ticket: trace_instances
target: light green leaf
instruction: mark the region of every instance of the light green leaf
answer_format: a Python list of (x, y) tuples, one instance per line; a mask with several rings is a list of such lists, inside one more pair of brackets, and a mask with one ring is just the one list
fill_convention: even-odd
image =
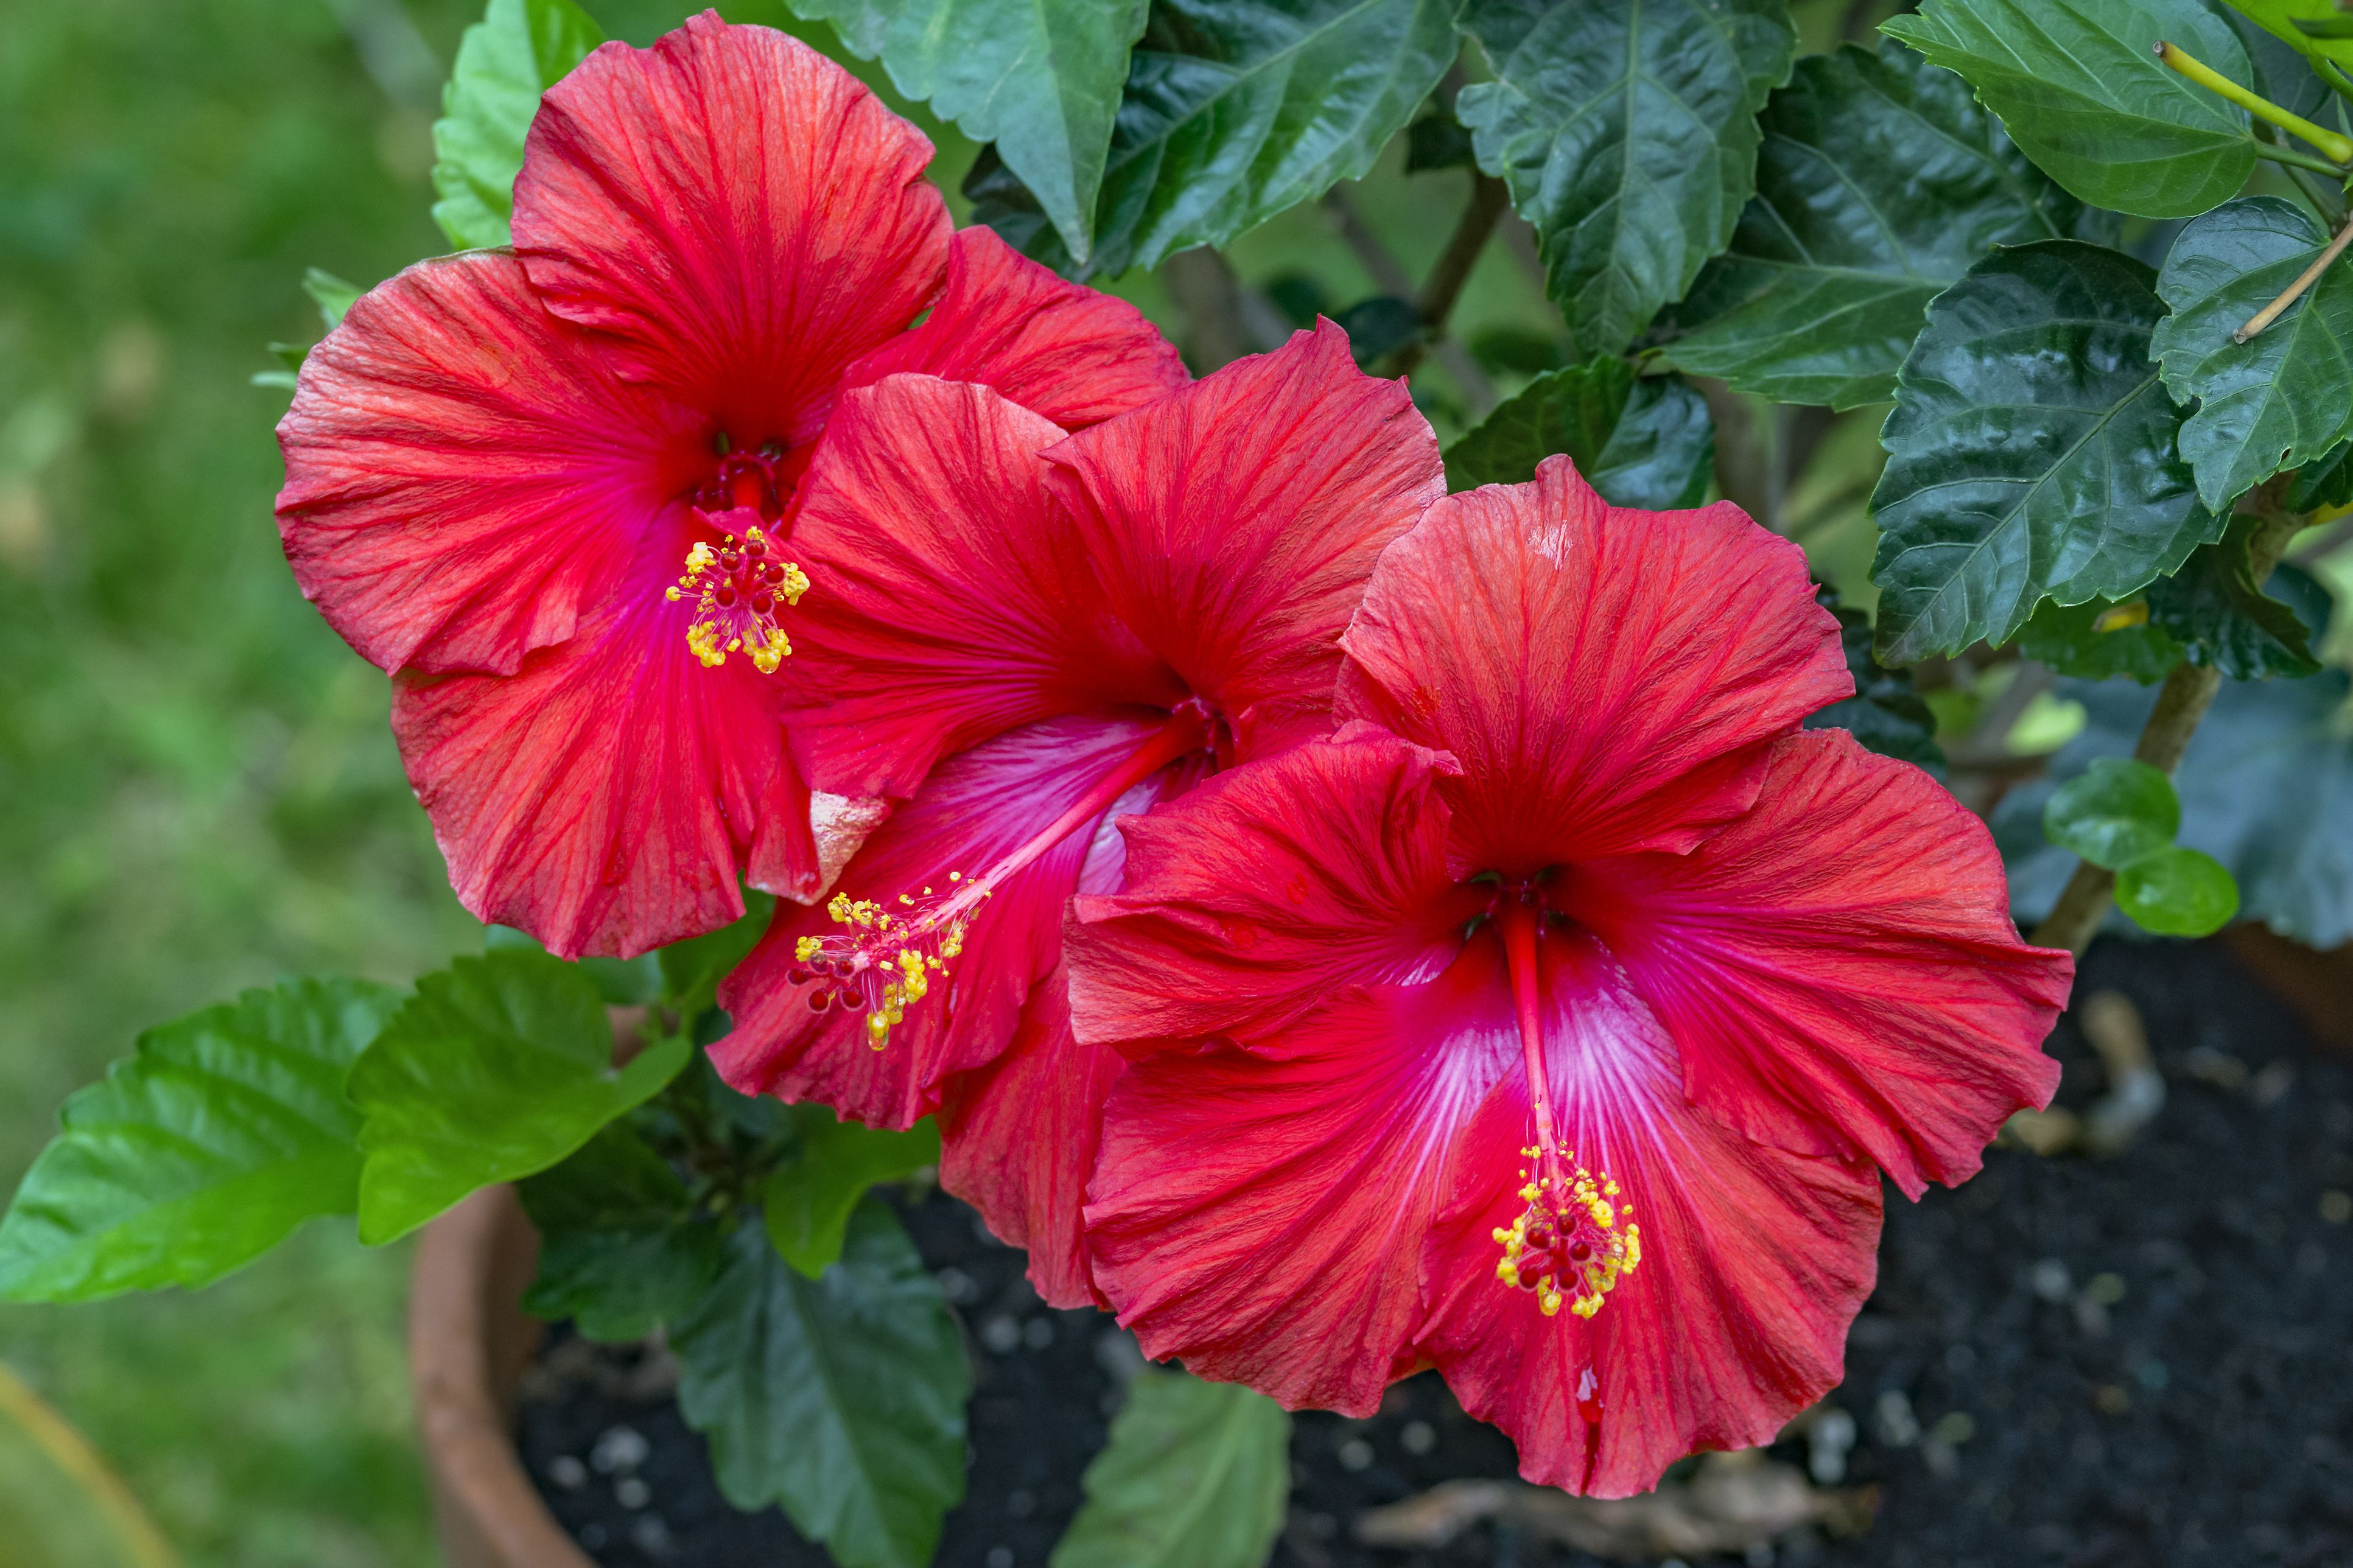
[(2159, 935), (2202, 937), (2221, 929), (2236, 915), (2240, 903), (2239, 891), (2228, 869), (2201, 851), (2169, 846), (2126, 865), (2117, 874), (2115, 894), (2118, 909), (2144, 929)]
[(756, 1226), (742, 1226), (731, 1241), (727, 1266), (694, 1312), (672, 1327), (671, 1344), (681, 1359), (680, 1405), (689, 1423), (711, 1439), (712, 1464), (723, 1495), (740, 1510), (780, 1503), (801, 1532), (824, 1545), (841, 1568), (922, 1568), (930, 1562), (944, 1511), (962, 1496), (970, 1370), (957, 1326), (902, 1227), (881, 1200), (868, 1199), (854, 1213), (842, 1258), (812, 1282), (786, 1264)]
[[(325, 329), (331, 331), (340, 325), (350, 307), (366, 290), (322, 269), (314, 267), (306, 269), (302, 286), (318, 308)], [(299, 368), (299, 363), (290, 368)]]
[(2171, 41), (2236, 83), (2250, 82), (2250, 62), (2231, 26), (2196, 0), (1926, 0), (1917, 16), (1895, 17), (1883, 28), (1963, 77), (2032, 160), (2076, 196), (2095, 205), (2150, 218), (2189, 217), (2234, 196), (2254, 169), (2255, 153), (2246, 113), (2167, 68), (2153, 53), (2158, 40)]
[(983, 155), (965, 185), (978, 217), (1033, 257), (1073, 275), (1115, 275), (1134, 266), (1154, 267), (1173, 251), (1225, 241), (1344, 180), (1366, 174), (1387, 142), (1412, 118), (1459, 51), (1452, 21), (1461, 0), (1158, 0), (1133, 52), (1094, 216), (1094, 250), (1083, 262), (1074, 261), (1031, 192), (997, 158)]
[(2258, 196), (2231, 202), (2191, 222), (2174, 241), (2158, 281), (2158, 291), (2173, 313), (2157, 328), (2152, 343), (2168, 389), (2183, 405), (2197, 404), (2181, 434), (2181, 450), (2195, 468), (2201, 499), (2218, 511), (2276, 472), (2312, 464), (2353, 433), (2353, 265), (2335, 265), (2273, 324), (2243, 345), (2232, 334), (2284, 290), (2326, 248), (2331, 235), (2300, 207), (2275, 196)]
[(1605, 354), (1577, 366), (1546, 372), (1497, 407), (1444, 453), (1450, 489), (1462, 490), (1484, 484), (1527, 482), (1545, 457), (1567, 454), (1590, 484), (1614, 505), (1649, 510), (1688, 508), (1704, 502), (1714, 462), (1714, 430), (1704, 400), (1679, 376), (1639, 377), (1625, 360)]
[(365, 1158), (359, 1191), (359, 1236), (371, 1245), (390, 1241), (423, 1224), (480, 1187), (528, 1175), (565, 1159), (608, 1122), (659, 1090), (689, 1059), (692, 1047), (682, 1036), (656, 1041), (622, 1069), (612, 1067), (614, 1042), (601, 994), (579, 969), (543, 953), (509, 948), (456, 961), (448, 970), (428, 975), (353, 1068), (346, 1091), (364, 1117), (358, 1141)]
[(1050, 1568), (1261, 1568), (1281, 1528), (1290, 1490), (1289, 1416), (1272, 1400), (1242, 1385), (1205, 1382), (1181, 1373), (1145, 1369), (1134, 1375), (1107, 1446), (1088, 1466), (1082, 1480), (1086, 1500), (1049, 1560)]
[(840, 1120), (822, 1105), (795, 1106), (793, 1118), (797, 1138), (796, 1152), (768, 1178), (763, 1195), (766, 1231), (776, 1252), (802, 1275), (815, 1279), (840, 1257), (849, 1216), (867, 1191), (878, 1183), (902, 1179), (939, 1162), (941, 1144), (936, 1126), (927, 1119), (904, 1131), (879, 1130)]
[(721, 1230), (697, 1213), (690, 1191), (674, 1171), (624, 1122), (609, 1124), (565, 1162), (519, 1183), (520, 1195), (542, 1240), (536, 1278), (522, 1300), (524, 1310), (551, 1321), (570, 1318), (584, 1337), (616, 1343), (638, 1340), (690, 1312), (720, 1269), (725, 1242)]
[(978, 142), (993, 142), (1005, 165), (1035, 195), (1074, 261), (1089, 259), (1094, 213), (1133, 46), (1144, 30), (1149, 0), (787, 0), (801, 17), (831, 22), (849, 49), (864, 58), (879, 57), (899, 91), (950, 121)]
[(776, 901), (772, 895), (753, 890), (745, 892), (746, 913), (725, 928), (659, 950), (658, 960), (664, 993), (684, 1019), (692, 1020), (713, 1005), (717, 985), (750, 952), (770, 923)]
[(339, 979), (290, 981), (142, 1032), (132, 1055), (66, 1101), (59, 1131), (29, 1170), (0, 1226), (0, 1296), (20, 1300), (84, 1300), (129, 1290), (206, 1284), (249, 1262), (313, 1215), (352, 1212), (359, 1179), (358, 1118), (342, 1097), (346, 1070), (396, 1008), (401, 994), (385, 986)]
[(2353, 17), (2335, 0), (2228, 0), (2229, 4), (2276, 37), (2312, 58), (2328, 60), (2340, 68), (2353, 68)]
[(1480, 168), (1507, 181), (1515, 208), (1535, 226), (1553, 296), (1583, 352), (1617, 352), (1691, 285), (1704, 263), (1725, 247), (1753, 190), (1760, 134), (1756, 118), (1768, 93), (1788, 77), (1796, 39), (1783, 0), (1469, 0), (1461, 24), (1484, 49), (1496, 79), (1463, 89), (1456, 110), (1472, 132)]
[(571, 0), (490, 0), (482, 21), (466, 29), (443, 100), (443, 114), (432, 128), (437, 156), (431, 177), (438, 195), (432, 215), (454, 247), (462, 249), (510, 244), (513, 183), (522, 166), (525, 138), (544, 90), (557, 82), (603, 40), (599, 26)]
[(1931, 305), (1927, 324), (1899, 375), (1896, 405), (1882, 431), (1890, 459), (1872, 500), (1882, 534), (1872, 574), (1883, 590), (1878, 620), (1882, 660), (1894, 665), (2013, 637), (2042, 601), (2121, 600), (2180, 564), (2196, 546), (2220, 537), (2223, 521), (2202, 505), (2178, 445), (2181, 418), (2148, 358), (2149, 333), (2164, 314), (2147, 267), (2121, 254), (2073, 241), (2049, 241), (1995, 252)]
[(2129, 758), (2103, 758), (2052, 794), (2043, 811), (2044, 832), (2049, 840), (2096, 866), (2114, 870), (2171, 845), (2180, 825), (2180, 805), (2169, 778), (2157, 768)]
[(1712, 261), (1675, 315), (1684, 332), (1665, 352), (1677, 366), (1779, 402), (1850, 408), (1892, 398), (1896, 373), (1924, 323), (1928, 302), (1995, 245), (2073, 236), (2084, 217), (2084, 208), (2031, 164), (1957, 78), (1889, 38), (1873, 53), (1855, 46), (1799, 61), (1792, 79), (1766, 107), (1757, 189), (1725, 254)]

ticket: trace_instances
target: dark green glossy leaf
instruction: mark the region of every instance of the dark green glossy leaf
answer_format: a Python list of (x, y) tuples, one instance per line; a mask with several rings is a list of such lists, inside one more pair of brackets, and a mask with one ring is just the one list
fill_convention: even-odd
[(1759, 109), (1789, 72), (1796, 37), (1783, 0), (1469, 0), (1461, 26), (1482, 44), (1496, 79), (1462, 89), (1456, 111), (1472, 132), (1480, 167), (1507, 182), (1514, 205), (1536, 228), (1553, 296), (1584, 353), (1614, 353), (1626, 345), (1666, 303), (1680, 298), (1728, 239), (1755, 185)]
[(1157, 0), (1133, 54), (1095, 212), (1093, 254), (1078, 263), (1044, 216), (1039, 199), (999, 158), (984, 154), (965, 183), (976, 216), (1035, 258), (1074, 275), (1110, 275), (1158, 262), (1178, 249), (1219, 244), (1344, 180), (1365, 174), (1388, 139), (1409, 121), (1459, 50), (1452, 25), (1459, 0)]
[(1676, 315), (1684, 331), (1665, 352), (1674, 364), (1776, 401), (1847, 408), (1890, 399), (1898, 369), (1922, 327), (1929, 301), (1995, 245), (2072, 236), (2084, 209), (2027, 161), (1957, 78), (1890, 39), (1874, 53), (1855, 46), (1799, 61), (1793, 78), (1766, 106), (1757, 191), (1725, 254), (1712, 261)]
[(2284, 508), (2293, 512), (2306, 512), (2353, 505), (2353, 442), (2348, 442), (2299, 470), (2283, 497)]
[(537, 111), (541, 96), (602, 41), (601, 29), (570, 0), (490, 0), (482, 20), (465, 30), (451, 77), (444, 90), (442, 117), (435, 123), (434, 217), (455, 247), (464, 249), (509, 244), (513, 183), (522, 164), (525, 136)]
[(2067, 607), (2046, 600), (2019, 633), (2019, 652), (2062, 675), (2094, 680), (2124, 676), (2146, 685), (2163, 680), (2184, 658), (2187, 650), (2171, 635), (2152, 622), (2145, 596), (2121, 605), (2099, 599)]
[(2151, 218), (2187, 217), (2234, 196), (2253, 170), (2255, 156), (2245, 113), (2168, 68), (2153, 54), (2156, 42), (2170, 40), (2232, 80), (2246, 84), (2252, 72), (2232, 27), (2195, 0), (1926, 0), (1918, 15), (1892, 19), (1883, 29), (1963, 77), (2035, 163), (2076, 196), (2097, 206)]
[(1471, 132), (1452, 113), (1440, 110), (1415, 121), (1409, 129), (1406, 168), (1410, 173), (1473, 165), (1475, 159)]
[(1835, 727), (1848, 730), (1866, 749), (1917, 764), (1941, 776), (1946, 759), (1936, 741), (1936, 721), (1915, 691), (1909, 672), (1882, 668), (1873, 656), (1873, 629), (1869, 616), (1840, 604), (1834, 591), (1825, 586), (1818, 591), (1825, 605), (1838, 619), (1849, 671), (1856, 685), (1856, 694), (1815, 712), (1803, 721), (1805, 729)]
[(941, 1144), (936, 1126), (927, 1119), (906, 1131), (878, 1130), (839, 1119), (823, 1105), (793, 1107), (793, 1121), (797, 1135), (795, 1153), (770, 1176), (763, 1194), (766, 1231), (776, 1252), (797, 1271), (814, 1279), (840, 1257), (849, 1219), (860, 1200), (877, 1183), (902, 1179), (939, 1162)]
[(1568, 364), (1559, 340), (1551, 335), (1512, 325), (1500, 325), (1482, 329), (1471, 335), (1467, 345), (1475, 362), (1489, 372), (1534, 377), (1550, 370), (1564, 368)]
[(357, 1117), (342, 1096), (345, 1072), (397, 1006), (401, 994), (387, 987), (340, 979), (292, 981), (142, 1032), (132, 1056), (114, 1064), (103, 1080), (77, 1091), (64, 1105), (60, 1131), (33, 1163), (0, 1226), (0, 1296), (17, 1300), (81, 1300), (132, 1290), (206, 1284), (253, 1260), (309, 1217), (353, 1211), (360, 1175)]
[(2152, 623), (2185, 647), (2185, 656), (2193, 663), (2212, 666), (2232, 679), (2310, 677), (2322, 668), (2312, 655), (2312, 638), (2327, 612), (2327, 591), (2294, 565), (2278, 566), (2266, 588), (2254, 581), (2248, 548), (2259, 523), (2252, 517), (2236, 518), (2223, 542), (2200, 549), (2176, 575), (2151, 584), (2147, 595)]
[(657, 957), (664, 994), (684, 1018), (692, 1019), (714, 1005), (716, 986), (746, 956), (767, 929), (775, 907), (774, 896), (754, 890), (745, 892), (746, 914), (724, 928), (659, 950)]
[(2164, 313), (2148, 268), (2118, 253), (2073, 241), (2049, 241), (1995, 252), (1931, 305), (1927, 324), (1899, 375), (1896, 406), (1882, 433), (1890, 458), (1872, 501), (1882, 532), (1872, 576), (1883, 591), (1878, 616), (1882, 659), (1894, 665), (2012, 637), (2046, 596), (2063, 604), (2121, 599), (2179, 565), (2196, 546), (2220, 536), (2222, 521), (2200, 502), (2192, 476), (2177, 447), (2181, 418), (2148, 358), (2149, 333)]
[(1615, 505), (1650, 510), (1671, 510), (1699, 505), (1704, 499), (1714, 462), (1714, 432), (1704, 400), (1678, 376), (1638, 377), (1629, 363), (1613, 356), (1599, 356), (1584, 364), (1542, 374), (1458, 440), (1444, 455), (1451, 489), (1462, 490), (1484, 484), (1527, 482), (1544, 458), (1565, 452), (1596, 489)]
[(2180, 448), (2195, 468), (2201, 499), (2218, 511), (2275, 473), (2320, 459), (2353, 432), (2353, 266), (2334, 266), (2272, 325), (2242, 345), (2232, 335), (2285, 289), (2326, 247), (2331, 236), (2298, 206), (2276, 196), (2258, 196), (2231, 202), (2191, 222), (2174, 241), (2157, 286), (2172, 314), (2157, 328), (2152, 343), (2168, 387), (2179, 401), (2198, 405), (2182, 430)]
[(2053, 794), (2044, 807), (2043, 828), (2047, 839), (2096, 866), (2114, 870), (2171, 845), (2180, 825), (2180, 805), (2169, 778), (2158, 769), (2128, 758), (2100, 758)]
[(1243, 1385), (1206, 1382), (1179, 1372), (1145, 1369), (1134, 1375), (1105, 1448), (1090, 1462), (1082, 1480), (1086, 1499), (1049, 1560), (1050, 1568), (1261, 1568), (1282, 1526), (1290, 1489), (1289, 1416), (1274, 1401)]
[[(2193, 736), (2174, 780), (2184, 815), (2179, 843), (2213, 856), (2232, 872), (2244, 900), (2244, 912), (2286, 936), (2321, 949), (2353, 941), (2353, 724), (2348, 723), (2348, 677), (2330, 668), (2307, 679), (2225, 683)], [(2074, 863), (2073, 857), (2042, 844), (2039, 813), (2052, 785), (2039, 782), (2010, 792), (1994, 816), (1995, 834), (2010, 864), (2013, 908), (2029, 923), (2047, 912)], [(2065, 682), (2060, 693), (2087, 710), (2087, 729), (2052, 760), (2053, 773), (2062, 779), (2079, 773), (2094, 756), (2129, 754), (2156, 694), (2123, 683)]]
[(1360, 367), (1369, 368), (1388, 354), (1422, 336), (1423, 325), (1419, 310), (1411, 301), (1388, 296), (1376, 296), (1347, 307), (1334, 320), (1348, 335), (1352, 354)]
[(541, 1238), (537, 1276), (522, 1301), (525, 1310), (548, 1321), (572, 1319), (578, 1332), (590, 1339), (619, 1343), (638, 1340), (691, 1311), (716, 1275), (723, 1256), (724, 1238), (717, 1227), (697, 1213), (688, 1188), (676, 1173), (626, 1122), (609, 1124), (565, 1162), (519, 1183), (521, 1198)]
[(2159, 935), (2202, 937), (2221, 929), (2236, 915), (2240, 903), (2238, 889), (2228, 870), (2212, 858), (2196, 850), (2169, 846), (2127, 864), (2118, 872), (2114, 893), (2118, 910), (2144, 929)]
[(687, 1061), (692, 1048), (682, 1036), (655, 1042), (623, 1068), (613, 1068), (614, 1041), (601, 993), (578, 968), (542, 953), (509, 948), (456, 961), (448, 970), (420, 978), (416, 993), (353, 1067), (346, 1092), (364, 1115), (358, 1143), (366, 1156), (358, 1194), (361, 1239), (375, 1245), (406, 1234), (481, 1186), (528, 1175), (565, 1159), (606, 1124), (659, 1090)]
[(732, 1239), (725, 1268), (695, 1311), (672, 1328), (671, 1342), (682, 1363), (678, 1401), (688, 1422), (711, 1438), (712, 1465), (723, 1493), (740, 1510), (779, 1503), (804, 1534), (823, 1544), (841, 1568), (921, 1568), (931, 1561), (944, 1513), (964, 1493), (965, 1419), (972, 1376), (957, 1327), (899, 1223), (878, 1199), (868, 1199), (854, 1213), (842, 1258), (813, 1282), (784, 1263), (757, 1226), (743, 1226)]
[(894, 86), (980, 142), (993, 142), (1002, 162), (1035, 197), (1071, 258), (1083, 262), (1092, 249), (1092, 226), (1133, 45), (1144, 30), (1149, 0), (787, 0), (800, 16), (831, 23), (849, 50), (865, 58), (880, 58)]

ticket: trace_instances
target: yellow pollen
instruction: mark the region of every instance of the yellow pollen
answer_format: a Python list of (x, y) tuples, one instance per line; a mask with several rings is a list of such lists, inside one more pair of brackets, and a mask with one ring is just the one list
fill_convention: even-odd
[[(837, 892), (826, 905), (828, 916), (845, 931), (828, 936), (805, 935), (796, 939), (797, 963), (808, 967), (794, 970), (794, 985), (811, 984), (810, 1005), (819, 1012), (837, 1005), (865, 1013), (863, 1026), (869, 1044), (878, 1050), (886, 1047), (892, 1030), (905, 1021), (907, 1009), (923, 1000), (951, 961), (960, 956), (972, 911), (991, 894), (976, 882), (942, 900), (927, 886), (921, 896), (901, 894), (892, 901), (904, 912), (894, 912), (881, 902)], [(949, 881), (963, 881), (952, 872)]]
[(775, 558), (773, 541), (756, 525), (740, 541), (729, 533), (715, 547), (705, 540), (695, 542), (686, 558), (684, 575), (663, 595), (670, 602), (694, 601), (694, 614), (686, 632), (689, 647), (706, 668), (723, 665), (729, 653), (744, 652), (762, 674), (773, 673), (791, 650), (788, 637), (778, 623), (782, 608), (796, 605), (810, 583), (798, 565)]
[(1599, 1310), (1608, 1294), (1641, 1263), (1641, 1237), (1629, 1204), (1611, 1202), (1622, 1190), (1607, 1173), (1595, 1174), (1576, 1164), (1572, 1152), (1531, 1147), (1520, 1152), (1549, 1170), (1517, 1191), (1526, 1208), (1509, 1226), (1496, 1227), (1491, 1235), (1503, 1250), (1494, 1273), (1505, 1286), (1531, 1291), (1543, 1316), (1556, 1316), (1565, 1304), (1577, 1317), (1589, 1320)]

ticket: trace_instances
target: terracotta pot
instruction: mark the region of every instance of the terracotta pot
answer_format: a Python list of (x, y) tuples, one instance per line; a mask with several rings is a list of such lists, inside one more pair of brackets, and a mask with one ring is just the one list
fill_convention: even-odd
[(522, 1468), (513, 1440), (516, 1388), (537, 1347), (542, 1327), (520, 1310), (520, 1299), (534, 1273), (539, 1242), (511, 1187), (498, 1186), (478, 1192), (425, 1228), (416, 1255), (408, 1321), (408, 1345), (414, 1399), (433, 1494), (438, 1534), (447, 1568), (596, 1568), (555, 1522)]

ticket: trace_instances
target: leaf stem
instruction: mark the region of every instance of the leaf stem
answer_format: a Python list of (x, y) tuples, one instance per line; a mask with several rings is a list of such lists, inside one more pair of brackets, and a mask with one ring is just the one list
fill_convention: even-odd
[(2353, 163), (2353, 140), (2317, 125), (2239, 85), (2168, 42), (2159, 41), (2154, 50), (2168, 68), (2254, 115), (2303, 139), (2332, 159), (2339, 173)]
[(2341, 177), (2346, 171), (2324, 159), (2292, 148), (2256, 140), (2254, 143), (2255, 155), (2262, 159), (2336, 177)]
[(2348, 218), (2337, 236), (2306, 269), (2276, 299), (2232, 333), (2234, 342), (2243, 344), (2265, 330), (2316, 282), (2326, 270), (2343, 254), (2353, 240), (2353, 218)]
[[(2222, 675), (2216, 668), (2183, 660), (2168, 675), (2137, 743), (2133, 758), (2169, 775), (2175, 772), (2197, 727), (2221, 686)], [(2050, 913), (2030, 938), (2038, 946), (2066, 949), (2080, 959), (2103, 923), (2113, 896), (2116, 872), (2081, 861)], [(2252, 574), (2258, 586), (2267, 582), (2292, 538), (2310, 521), (2308, 515), (2268, 510), (2249, 546)]]

